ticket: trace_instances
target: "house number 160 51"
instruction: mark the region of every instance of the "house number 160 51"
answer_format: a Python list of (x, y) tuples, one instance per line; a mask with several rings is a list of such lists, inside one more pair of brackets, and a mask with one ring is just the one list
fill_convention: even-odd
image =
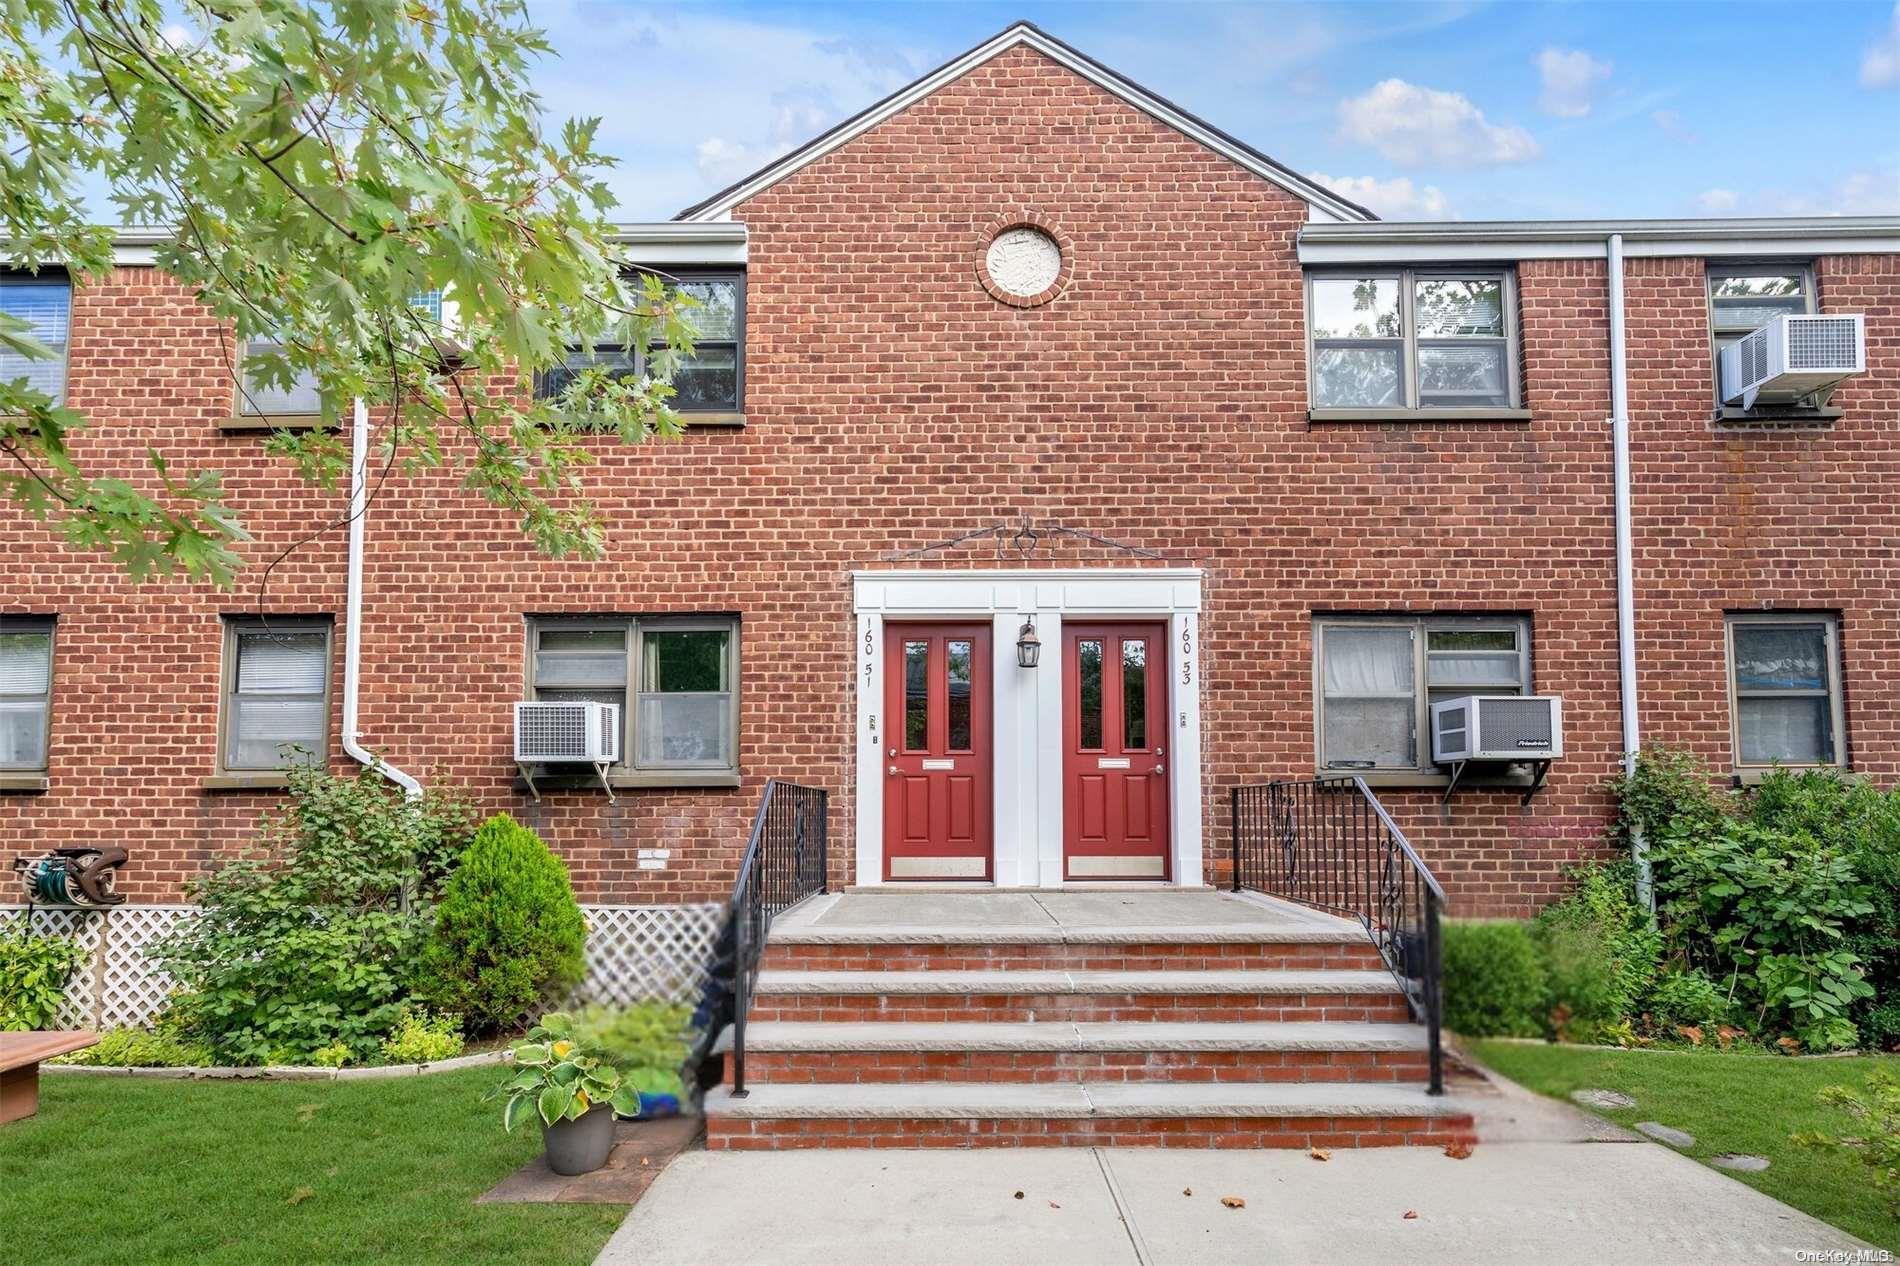
[(1193, 683), (1193, 670), (1192, 665), (1193, 645), (1191, 621), (1184, 617), (1181, 628), (1181, 683), (1185, 685)]

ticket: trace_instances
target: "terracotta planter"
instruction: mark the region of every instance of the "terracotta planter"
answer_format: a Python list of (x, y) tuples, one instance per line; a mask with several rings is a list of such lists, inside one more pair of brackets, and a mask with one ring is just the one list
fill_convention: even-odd
[(576, 1120), (564, 1120), (542, 1127), (547, 1161), (552, 1172), (565, 1176), (585, 1174), (601, 1168), (606, 1162), (614, 1144), (615, 1118), (612, 1107), (600, 1103)]

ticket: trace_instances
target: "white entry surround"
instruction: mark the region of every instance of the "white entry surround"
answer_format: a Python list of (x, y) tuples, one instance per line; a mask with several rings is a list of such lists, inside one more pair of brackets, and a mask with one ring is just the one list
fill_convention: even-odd
[[(995, 884), (1002, 887), (1060, 887), (1063, 883), (1062, 620), (1165, 619), (1168, 628), (1170, 871), (1173, 884), (1196, 886), (1203, 882), (1200, 716), (1202, 570), (1134, 568), (1050, 569), (855, 571), (857, 718), (856, 876), (859, 885), (883, 884), (883, 809), (888, 721), (883, 715), (885, 620), (989, 620), (993, 629), (994, 756), (993, 787)], [(1016, 644), (1021, 623), (1032, 615), (1043, 650), (1039, 668), (1017, 666)]]

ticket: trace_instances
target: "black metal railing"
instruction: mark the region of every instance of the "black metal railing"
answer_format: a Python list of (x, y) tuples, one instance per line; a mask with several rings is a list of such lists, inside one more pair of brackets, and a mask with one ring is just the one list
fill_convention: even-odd
[(1440, 922), (1446, 894), (1361, 777), (1343, 777), (1237, 786), (1232, 791), (1233, 888), (1252, 890), (1358, 919), (1407, 997), (1412, 1016), (1427, 1027), (1430, 1065), (1429, 1093), (1443, 1092), (1441, 1043), (1442, 981)]
[(730, 1026), (734, 1096), (744, 1096), (746, 1018), (770, 924), (779, 913), (827, 889), (827, 794), (824, 790), (772, 779), (766, 784), (736, 879), (717, 946), (700, 1022), (707, 1046), (700, 1055), (702, 1063), (721, 1030)]

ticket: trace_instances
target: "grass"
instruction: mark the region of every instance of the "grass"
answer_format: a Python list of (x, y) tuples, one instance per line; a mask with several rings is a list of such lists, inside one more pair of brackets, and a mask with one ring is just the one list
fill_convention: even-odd
[(1482, 1063), (1538, 1092), (1563, 1099), (1576, 1088), (1616, 1089), (1636, 1099), (1636, 1107), (1598, 1113), (1628, 1127), (1639, 1121), (1656, 1121), (1690, 1132), (1697, 1143), (1685, 1153), (1701, 1161), (1728, 1151), (1768, 1157), (1771, 1167), (1759, 1173), (1724, 1173), (1811, 1215), (1884, 1248), (1900, 1251), (1900, 1220), (1880, 1210), (1869, 1181), (1869, 1171), (1841, 1154), (1797, 1146), (1788, 1137), (1795, 1130), (1818, 1128), (1849, 1136), (1857, 1132), (1852, 1117), (1815, 1099), (1823, 1086), (1861, 1083), (1877, 1066), (1900, 1072), (1900, 1058), (1889, 1056), (1808, 1059), (1702, 1052), (1621, 1051), (1475, 1040), (1468, 1047)]
[(119, 1264), (402, 1263), (406, 1266), (489, 1261), (588, 1263), (625, 1215), (624, 1206), (474, 1205), (475, 1198), (540, 1151), (538, 1129), (501, 1130), (499, 1104), (481, 1100), (498, 1076), (491, 1068), (376, 1082), (194, 1082), (52, 1074), (43, 1076), (40, 1113), (0, 1129), (0, 1255), (7, 1261)]

